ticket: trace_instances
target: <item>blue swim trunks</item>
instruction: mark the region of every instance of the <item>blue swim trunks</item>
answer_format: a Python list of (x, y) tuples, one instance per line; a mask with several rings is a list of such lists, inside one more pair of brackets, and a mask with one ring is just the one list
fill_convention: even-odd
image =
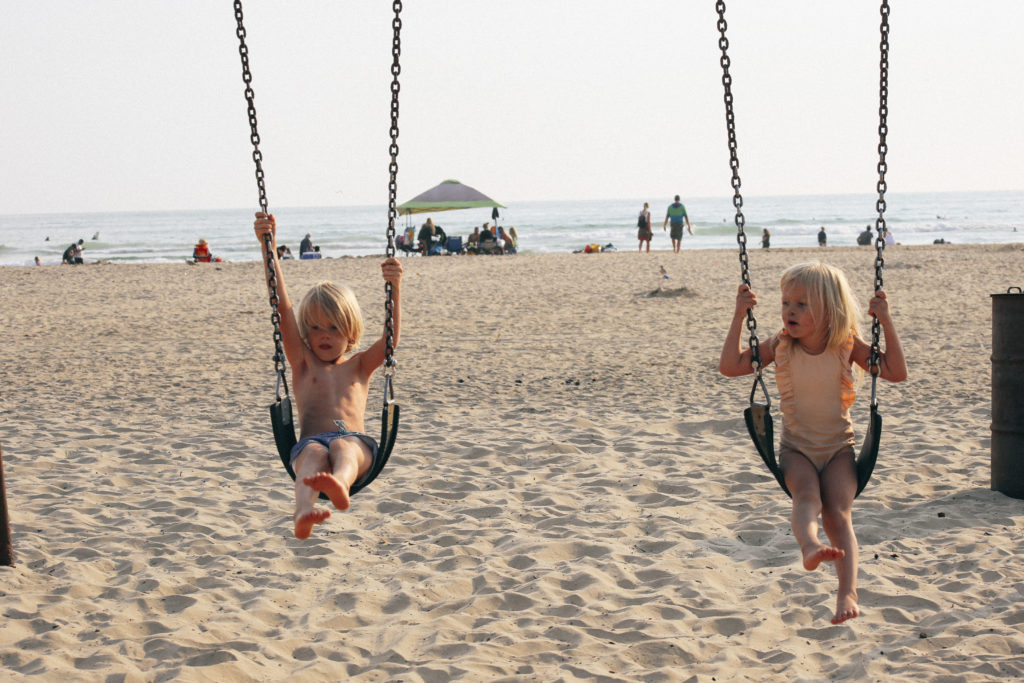
[[(350, 436), (357, 437), (365, 443), (371, 452), (371, 464), (363, 478), (372, 472), (378, 455), (378, 443), (371, 437), (359, 432), (342, 429), (338, 431), (326, 432), (301, 439), (292, 449), (290, 455), (290, 462), (294, 468), (294, 461), (305, 447), (314, 442), (318, 443), (329, 449), (331, 443), (338, 439)], [(353, 486), (361, 482), (362, 478), (354, 482)]]

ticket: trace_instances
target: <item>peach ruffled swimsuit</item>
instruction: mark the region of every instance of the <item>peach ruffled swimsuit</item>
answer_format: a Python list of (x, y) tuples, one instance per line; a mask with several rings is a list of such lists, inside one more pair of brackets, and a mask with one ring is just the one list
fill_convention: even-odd
[(849, 410), (856, 397), (853, 371), (850, 360), (853, 344), (852, 336), (840, 349), (828, 349), (817, 355), (808, 354), (784, 331), (779, 334), (775, 352), (776, 382), (780, 395), (780, 408), (783, 415), (781, 445), (798, 451), (810, 460), (820, 473), (839, 451), (854, 446), (854, 434)]

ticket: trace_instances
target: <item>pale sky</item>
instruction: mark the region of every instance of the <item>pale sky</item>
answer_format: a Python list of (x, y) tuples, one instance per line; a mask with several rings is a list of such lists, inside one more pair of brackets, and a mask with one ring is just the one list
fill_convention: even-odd
[[(452, 177), (503, 201), (731, 196), (715, 9), (713, 0), (405, 0), (402, 42), (399, 202)], [(232, 2), (201, 0), (4, 0), (0, 36), (0, 213), (200, 209), (257, 207), (257, 201)], [(870, 0), (729, 0), (728, 16), (743, 191), (746, 196), (874, 192), (877, 156), (878, 4)], [(381, 205), (387, 200), (392, 4), (384, 0), (245, 0), (244, 6), (270, 206)], [(1024, 189), (1024, 4), (1018, 0), (983, 0), (968, 7), (952, 0), (891, 0), (888, 190), (892, 192)]]

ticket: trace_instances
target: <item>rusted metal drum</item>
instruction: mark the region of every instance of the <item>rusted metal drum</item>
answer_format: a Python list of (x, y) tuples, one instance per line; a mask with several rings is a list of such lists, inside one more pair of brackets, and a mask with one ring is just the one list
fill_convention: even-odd
[(1024, 295), (1020, 287), (1011, 287), (1006, 294), (992, 294), (992, 388), (991, 489), (1015, 498), (1024, 499)]

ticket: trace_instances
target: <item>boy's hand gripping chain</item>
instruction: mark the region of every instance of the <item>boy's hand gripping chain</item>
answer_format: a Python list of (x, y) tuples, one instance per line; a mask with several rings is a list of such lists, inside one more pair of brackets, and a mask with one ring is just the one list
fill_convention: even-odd
[[(393, 0), (394, 17), (392, 22), (393, 32), (392, 57), (391, 108), (389, 183), (389, 191), (386, 257), (393, 258), (396, 252), (395, 243), (395, 221), (397, 213), (397, 194), (399, 115), (399, 95), (400, 89), (399, 76), (401, 72), (400, 60), (401, 48), (400, 33), (402, 25), (401, 17), (402, 5), (401, 0)], [(394, 401), (393, 375), (396, 364), (394, 357), (394, 315), (393, 286), (391, 282), (385, 282), (386, 299), (385, 338), (385, 358), (384, 369), (385, 389), (384, 402), (385, 408)]]
[[(258, 131), (251, 72), (249, 67), (248, 52), (241, 0), (234, 0), (234, 11), (237, 25), (236, 34), (239, 40), (239, 52), (241, 59), (250, 130), (250, 138), (253, 148), (252, 157), (254, 162), (261, 212), (269, 214), (262, 161), (262, 154), (259, 148), (260, 138)], [(269, 298), (272, 310), (271, 320), (274, 328), (273, 336), (275, 347), (274, 363), (277, 376), (276, 398), (280, 403), (282, 386), (284, 397), (288, 398), (288, 388), (285, 371), (285, 361), (278, 308), (279, 302), (271, 234), (264, 235), (264, 258), (268, 275)]]

